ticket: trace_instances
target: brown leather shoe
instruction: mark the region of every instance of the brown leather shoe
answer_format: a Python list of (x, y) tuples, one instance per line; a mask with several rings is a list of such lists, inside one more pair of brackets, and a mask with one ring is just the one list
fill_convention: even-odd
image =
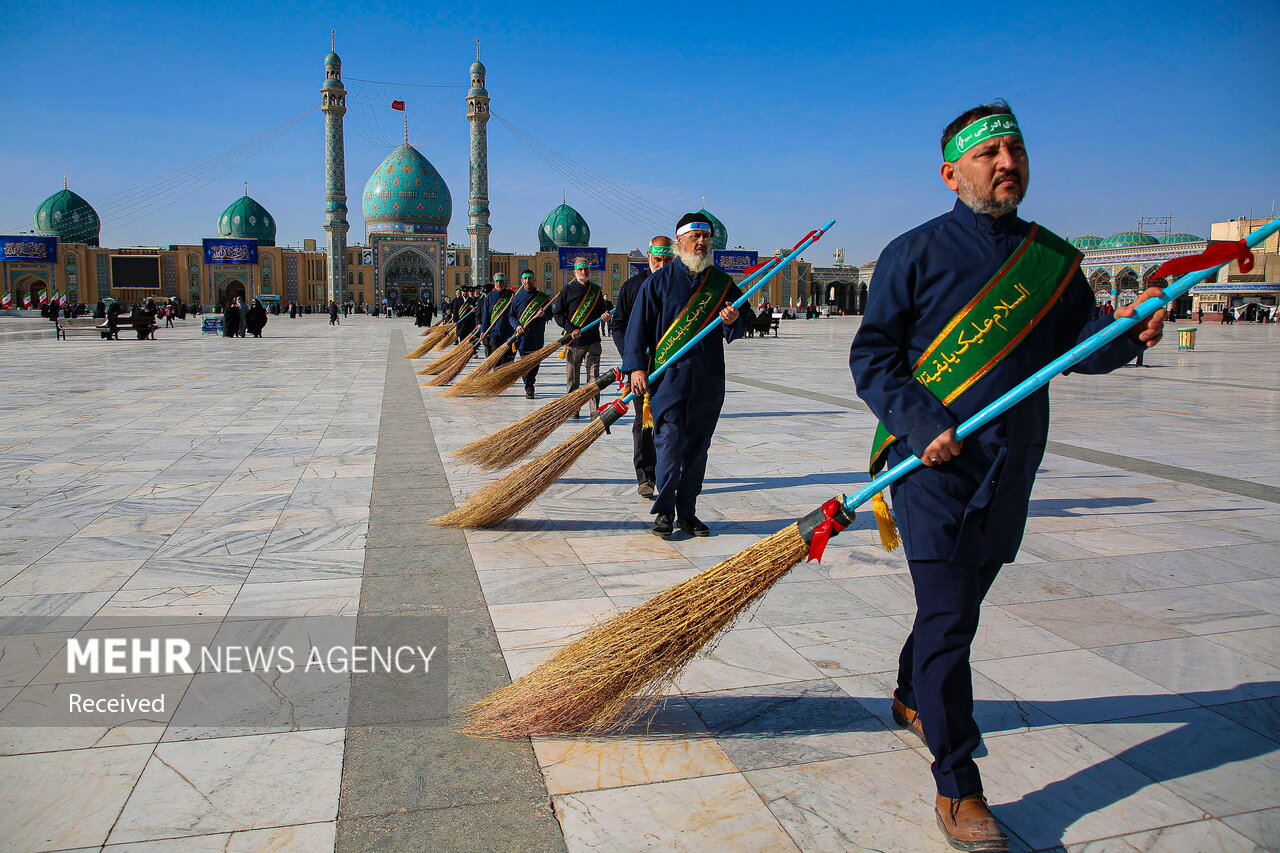
[(919, 714), (900, 701), (895, 689), (893, 696), (892, 706), (891, 710), (894, 721), (901, 727), (916, 735), (922, 743), (927, 746)]
[(1009, 849), (1009, 841), (990, 810), (984, 796), (980, 794), (971, 794), (958, 799), (941, 796), (937, 796), (935, 812), (938, 825), (953, 848), (974, 853), (998, 853)]

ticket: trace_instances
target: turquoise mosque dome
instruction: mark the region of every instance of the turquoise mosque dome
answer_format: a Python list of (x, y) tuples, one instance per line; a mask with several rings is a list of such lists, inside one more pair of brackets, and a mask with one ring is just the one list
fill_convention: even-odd
[(46, 198), (37, 208), (33, 218), (35, 235), (55, 238), (63, 242), (84, 244), (95, 247), (99, 246), (100, 228), (100, 219), (95, 209), (82, 197), (68, 189), (63, 189)]
[(716, 216), (704, 208), (696, 212), (706, 216), (713, 228), (712, 243), (711, 248), (714, 250), (723, 250), (727, 248), (728, 236), (727, 228)]
[(1069, 240), (1070, 244), (1082, 252), (1091, 250), (1097, 248), (1104, 242), (1103, 238), (1093, 235), (1083, 235)]
[(1160, 241), (1150, 235), (1135, 231), (1122, 231), (1107, 238), (1098, 248), (1118, 248), (1148, 245), (1158, 245)]
[(443, 178), (426, 157), (406, 142), (395, 149), (383, 162), (366, 183), (362, 199), (363, 214), (367, 229), (371, 232), (426, 233), (445, 234), (452, 215), (452, 201), (450, 192)]
[(221, 214), (218, 221), (218, 233), (222, 237), (257, 240), (259, 246), (275, 246), (277, 227), (274, 217), (259, 203), (246, 193), (228, 206)]
[(584, 218), (573, 208), (566, 203), (562, 203), (552, 210), (542, 222), (538, 228), (539, 251), (553, 251), (558, 247), (585, 247), (589, 245), (590, 237), (590, 229)]
[(1159, 242), (1162, 244), (1173, 244), (1197, 242), (1201, 242), (1205, 238), (1184, 232), (1177, 232), (1162, 237)]

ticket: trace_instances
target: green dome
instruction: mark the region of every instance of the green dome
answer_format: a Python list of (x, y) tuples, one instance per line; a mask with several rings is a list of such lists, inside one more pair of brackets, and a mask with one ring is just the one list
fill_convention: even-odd
[(1100, 244), (1097, 248), (1116, 248), (1149, 245), (1158, 245), (1159, 241), (1154, 236), (1135, 231), (1124, 231), (1113, 235)]
[(713, 227), (712, 246), (712, 250), (723, 250), (727, 248), (727, 229), (721, 221), (713, 214), (703, 208), (696, 212), (706, 216)]
[(221, 214), (218, 221), (218, 232), (221, 237), (257, 240), (259, 246), (275, 246), (277, 227), (274, 218), (264, 207), (246, 194), (230, 204)]
[(553, 251), (558, 247), (585, 247), (589, 245), (590, 231), (585, 219), (574, 209), (563, 202), (552, 210), (539, 226), (538, 233), (539, 251)]
[(65, 188), (46, 198), (38, 207), (34, 215), (34, 231), (37, 236), (56, 237), (63, 242), (87, 244), (95, 247), (99, 246), (100, 222), (98, 214), (88, 202), (77, 194)]
[(363, 193), (362, 206), (367, 230), (373, 232), (445, 234), (452, 215), (452, 198), (445, 181), (429, 160), (406, 142), (396, 148), (383, 162), (368, 180)]
[(1204, 238), (1185, 232), (1176, 232), (1160, 238), (1159, 242), (1162, 244), (1175, 244), (1182, 243), (1199, 242), (1204, 240)]
[(1097, 248), (1104, 242), (1102, 238), (1094, 235), (1083, 235), (1069, 240), (1070, 244), (1082, 252), (1091, 250)]

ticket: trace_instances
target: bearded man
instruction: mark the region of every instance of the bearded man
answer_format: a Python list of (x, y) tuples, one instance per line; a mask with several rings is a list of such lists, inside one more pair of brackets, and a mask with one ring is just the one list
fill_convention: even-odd
[[(725, 396), (724, 343), (745, 335), (745, 323), (732, 303), (742, 295), (727, 273), (712, 264), (713, 227), (705, 214), (689, 213), (681, 218), (676, 228), (676, 260), (654, 271), (641, 288), (628, 321), (622, 370), (630, 374), (631, 389), (639, 396), (650, 395), (656, 454), (656, 491), (651, 511), (656, 518), (651, 532), (666, 539), (674, 532), (673, 519), (691, 536), (709, 536), (710, 528), (696, 517), (696, 504), (703, 485), (709, 448)], [(708, 334), (649, 386), (647, 375), (663, 363), (717, 315), (724, 324), (722, 333)]]
[[(622, 284), (614, 310), (611, 325), (611, 334), (620, 355), (625, 357), (625, 341), (629, 317), (641, 287), (652, 273), (675, 260), (675, 251), (672, 240), (662, 235), (651, 238), (647, 256), (648, 270), (643, 270)], [(637, 492), (642, 498), (651, 499), (655, 496), (656, 471), (656, 454), (652, 427), (645, 427), (638, 411), (633, 421), (633, 465), (637, 479)]]
[[(1015, 559), (1024, 530), (1032, 485), (1046, 445), (1050, 394), (1043, 388), (962, 442), (955, 427), (1113, 318), (1093, 319), (1093, 294), (1079, 268), (1081, 254), (1055, 234), (1016, 215), (1029, 179), (1029, 159), (1015, 116), (1003, 100), (964, 111), (942, 133), (941, 179), (959, 197), (952, 210), (891, 241), (877, 263), (862, 324), (851, 345), (850, 364), (858, 394), (881, 421), (872, 448), (871, 472), (916, 454), (925, 466), (892, 486), (893, 509), (901, 528), (918, 609), (902, 651), (892, 711), (895, 720), (929, 746), (937, 792), (935, 819), (952, 847), (972, 851), (1006, 851), (1009, 842), (988, 807), (973, 754), (982, 737), (974, 718), (969, 656), (983, 599), (1003, 564)], [(1143, 324), (1072, 367), (1070, 372), (1092, 374), (1113, 371), (1159, 340), (1164, 312), (1159, 310)], [(1130, 307), (1116, 311), (1116, 317), (1133, 316)], [(1150, 287), (1139, 302), (1161, 293)]]

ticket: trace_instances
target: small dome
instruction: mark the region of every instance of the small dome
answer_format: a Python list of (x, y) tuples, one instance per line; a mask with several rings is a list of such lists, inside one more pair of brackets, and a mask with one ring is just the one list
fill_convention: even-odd
[(703, 208), (696, 212), (706, 216), (709, 220), (714, 229), (712, 237), (712, 250), (723, 250), (727, 248), (728, 234), (727, 229), (721, 221), (713, 214)]
[(1185, 232), (1176, 232), (1160, 238), (1159, 242), (1162, 244), (1176, 244), (1181, 243), (1202, 242), (1204, 238)]
[(1159, 244), (1159, 240), (1150, 235), (1135, 231), (1125, 231), (1112, 235), (1100, 244), (1097, 248), (1117, 248)]
[(474, 74), (478, 72), (482, 74), (486, 72), (486, 67), (477, 59), (470, 67), (470, 73)]
[(539, 251), (553, 251), (558, 247), (585, 247), (589, 245), (590, 231), (585, 219), (573, 208), (563, 202), (552, 210), (539, 226), (538, 233)]
[(95, 247), (99, 245), (100, 219), (95, 209), (84, 198), (65, 188), (46, 198), (38, 207), (33, 217), (35, 234), (39, 236), (56, 237), (63, 242), (85, 244)]
[(1102, 237), (1091, 235), (1082, 235), (1069, 241), (1074, 247), (1081, 251), (1086, 251), (1097, 248), (1104, 242)]
[(445, 181), (429, 160), (406, 142), (396, 148), (383, 162), (366, 183), (362, 199), (363, 214), (368, 231), (445, 234), (452, 215), (452, 198)]
[(218, 220), (218, 234), (223, 237), (257, 240), (259, 246), (275, 246), (277, 226), (273, 216), (261, 205), (246, 194), (233, 202), (223, 211)]

